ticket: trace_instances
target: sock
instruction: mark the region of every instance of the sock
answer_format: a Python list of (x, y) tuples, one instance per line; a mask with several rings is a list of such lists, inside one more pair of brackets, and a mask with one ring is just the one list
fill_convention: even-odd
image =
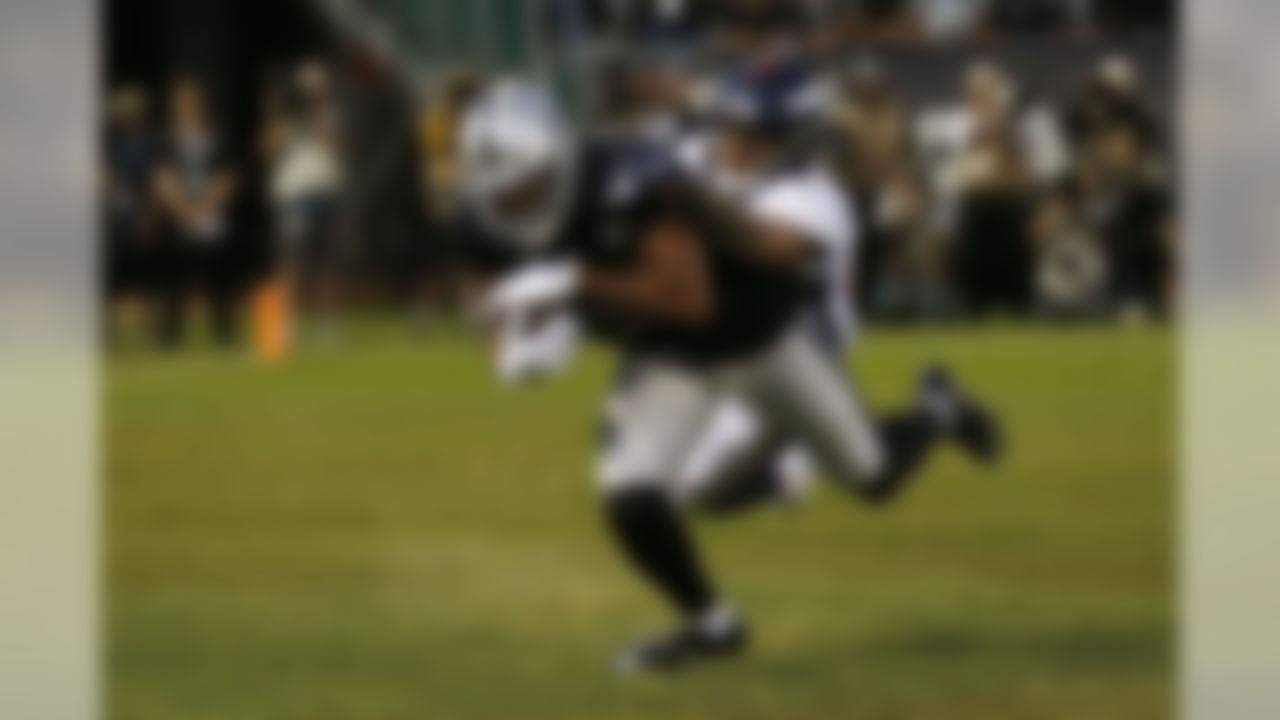
[(888, 458), (887, 468), (883, 476), (868, 488), (866, 495), (871, 501), (884, 502), (893, 499), (900, 493), (934, 445), (942, 432), (940, 425), (928, 412), (916, 408), (883, 420), (880, 425), (880, 431)]
[(656, 487), (640, 487), (616, 493), (606, 499), (606, 514), (611, 529), (628, 558), (644, 576), (687, 617), (695, 617), (714, 606), (714, 594), (702, 570), (695, 550), (677, 514), (665, 492)]
[(918, 412), (931, 421), (940, 432), (950, 432), (955, 427), (960, 410), (955, 394), (948, 389), (936, 387), (923, 389), (918, 404)]
[(721, 639), (741, 632), (742, 624), (740, 617), (731, 607), (721, 603), (717, 603), (691, 618), (692, 628), (701, 636), (713, 639)]

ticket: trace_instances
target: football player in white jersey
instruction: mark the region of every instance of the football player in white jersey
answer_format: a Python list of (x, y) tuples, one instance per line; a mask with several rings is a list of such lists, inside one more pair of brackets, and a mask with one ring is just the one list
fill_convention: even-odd
[[(806, 161), (780, 170), (731, 198), (741, 208), (748, 221), (767, 226), (781, 226), (820, 245), (814, 292), (800, 321), (807, 331), (830, 355), (833, 362), (839, 363), (853, 337), (856, 321), (850, 277), (856, 256), (857, 230), (852, 207), (836, 181), (821, 163)], [(810, 484), (812, 463), (806, 451), (796, 443), (788, 443), (764, 423), (748, 402), (732, 397), (722, 400), (694, 446), (676, 482), (677, 499), (684, 505), (715, 512), (730, 512), (763, 502), (792, 502), (802, 496)], [(720, 165), (713, 171), (718, 174), (732, 173), (734, 169)]]
[[(733, 97), (738, 88), (713, 93), (712, 107), (695, 112), (688, 80), (660, 58), (643, 58), (610, 66), (605, 86), (609, 112), (606, 116), (610, 133), (650, 147), (647, 153), (679, 166), (680, 171), (713, 189), (744, 211), (745, 217), (757, 223), (784, 225), (822, 245), (816, 288), (802, 322), (838, 363), (855, 330), (855, 315), (850, 275), (856, 254), (856, 224), (852, 205), (827, 167), (803, 154), (760, 174), (758, 182), (747, 179), (753, 169), (736, 165), (718, 151), (707, 121), (734, 121), (733, 113), (753, 100)], [(796, 443), (780, 447), (781, 438), (772, 436), (748, 403), (738, 398), (724, 398), (702, 430), (673, 488), (679, 503), (698, 510), (723, 513), (771, 501), (795, 501), (812, 482), (809, 455)], [(750, 125), (783, 124), (789, 136), (804, 135), (825, 124), (829, 109), (825, 89), (815, 80), (806, 103), (790, 108), (778, 108), (787, 118), (749, 117)], [(789, 43), (778, 41), (744, 54), (759, 61), (788, 62), (795, 57)]]
[[(817, 154), (815, 141), (828, 118), (833, 98), (823, 80), (812, 73), (787, 42), (774, 42), (752, 51), (713, 94), (709, 113), (712, 130), (684, 143), (677, 151), (683, 170), (705, 182), (718, 196), (738, 207), (746, 223), (783, 228), (791, 234), (809, 238), (817, 247), (811, 272), (814, 288), (801, 321), (815, 340), (840, 364), (856, 325), (851, 278), (857, 252), (856, 208)], [(811, 462), (803, 447), (785, 440), (764, 424), (748, 403), (738, 398), (724, 398), (698, 439), (675, 485), (681, 505), (722, 514), (769, 501), (792, 502), (804, 494), (811, 482)]]

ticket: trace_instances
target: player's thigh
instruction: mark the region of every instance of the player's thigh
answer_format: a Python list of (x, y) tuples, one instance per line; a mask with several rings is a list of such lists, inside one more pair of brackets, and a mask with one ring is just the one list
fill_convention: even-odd
[(642, 361), (629, 369), (608, 400), (603, 419), (604, 426), (597, 464), (597, 480), (605, 492), (643, 484), (668, 484), (673, 481), (715, 402), (716, 394), (710, 379), (700, 373), (676, 364)]
[(770, 423), (793, 436), (812, 453), (825, 470), (847, 483), (871, 482), (882, 473), (886, 462), (885, 453), (876, 424), (866, 410), (859, 393), (837, 364), (809, 338), (799, 334), (787, 338), (760, 360), (748, 382), (752, 396)]
[(682, 500), (692, 500), (719, 484), (725, 477), (731, 475), (755, 454), (765, 434), (765, 429), (753, 405), (738, 396), (727, 396), (718, 400), (681, 464), (681, 469), (676, 478), (676, 493)]

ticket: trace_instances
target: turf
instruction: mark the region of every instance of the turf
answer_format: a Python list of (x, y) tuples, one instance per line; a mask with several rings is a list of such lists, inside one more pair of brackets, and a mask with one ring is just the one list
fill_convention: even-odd
[(242, 357), (202, 351), (172, 358), (127, 351), (109, 359), (106, 374), (107, 687), (111, 717), (121, 720), (438, 720), (963, 718), (1163, 718), (1172, 716), (1173, 342), (1167, 331), (1018, 329), (875, 332), (865, 339), (856, 374), (879, 406), (902, 399), (920, 362), (942, 356), (1004, 413), (1012, 433), (1012, 455), (999, 471), (984, 474), (950, 451), (937, 458), (904, 502), (883, 512), (866, 509), (825, 486), (802, 508), (698, 526), (721, 584), (754, 620), (755, 644), (749, 657), (676, 678), (619, 680), (608, 673), (606, 659), (619, 642), (666, 620), (658, 603), (625, 572), (601, 530), (590, 480), (593, 418), (610, 371), (607, 355), (592, 351), (565, 380), (520, 392), (495, 388), (479, 350), (453, 335), (414, 344), (394, 323), (362, 322), (342, 350), (305, 353), (285, 367), (266, 371)]

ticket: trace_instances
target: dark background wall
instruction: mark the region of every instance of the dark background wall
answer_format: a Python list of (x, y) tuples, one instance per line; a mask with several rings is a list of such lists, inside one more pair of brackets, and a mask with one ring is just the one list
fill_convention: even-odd
[(250, 146), (259, 114), (262, 88), (270, 73), (285, 63), (331, 49), (335, 41), (323, 18), (304, 0), (107, 0), (105, 11), (106, 82), (109, 86), (122, 82), (140, 83), (159, 99), (167, 82), (177, 75), (191, 75), (205, 84), (227, 139), (238, 151)]

